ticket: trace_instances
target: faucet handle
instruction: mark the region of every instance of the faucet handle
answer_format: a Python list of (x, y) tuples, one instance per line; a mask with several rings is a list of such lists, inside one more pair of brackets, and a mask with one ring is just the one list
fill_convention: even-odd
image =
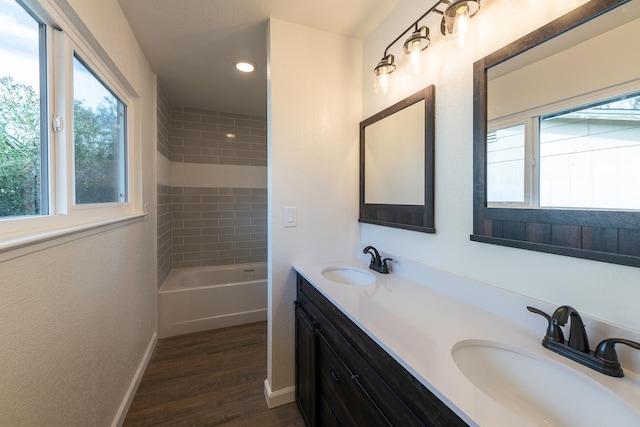
[(619, 343), (627, 345), (632, 347), (636, 349), (640, 349), (640, 343), (624, 339), (618, 338), (610, 338), (602, 341), (596, 348), (595, 352), (595, 356), (603, 360), (614, 363), (618, 363), (618, 358), (617, 353), (615, 349), (615, 344)]
[(391, 258), (386, 258), (381, 261), (381, 269), (378, 271), (381, 272), (383, 274), (388, 274), (389, 272), (388, 266), (387, 263), (389, 261), (393, 261), (393, 259)]
[(546, 337), (555, 341), (562, 343), (565, 341), (564, 336), (562, 330), (556, 322), (552, 321), (552, 317), (546, 313), (534, 307), (528, 306), (526, 307), (530, 312), (541, 315), (548, 321), (548, 325), (546, 333)]

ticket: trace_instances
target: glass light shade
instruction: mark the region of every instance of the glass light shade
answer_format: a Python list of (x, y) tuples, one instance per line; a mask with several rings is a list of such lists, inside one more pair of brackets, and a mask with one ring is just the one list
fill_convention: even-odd
[(412, 33), (412, 34), (405, 42), (403, 46), (404, 56), (404, 63), (405, 73), (413, 75), (420, 74), (426, 70), (426, 64), (424, 51), (430, 46), (430, 38), (429, 29), (424, 26)]
[(394, 77), (394, 72), (396, 68), (394, 56), (389, 54), (381, 59), (381, 60), (374, 69), (375, 78), (374, 83), (374, 92), (377, 94), (387, 94), (393, 89)]
[(470, 22), (472, 17), (476, 15), (481, 7), (479, 1), (467, 0), (461, 1), (455, 1), (448, 6), (444, 13), (443, 22), (443, 27), (447, 43), (447, 47), (455, 49), (462, 49), (470, 42), (474, 41), (476, 37), (476, 27)]

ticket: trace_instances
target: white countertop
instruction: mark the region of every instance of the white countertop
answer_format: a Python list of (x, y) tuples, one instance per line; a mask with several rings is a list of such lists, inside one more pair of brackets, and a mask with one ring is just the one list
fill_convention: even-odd
[[(515, 414), (498, 403), (472, 384), (457, 367), (452, 356), (452, 349), (456, 343), (466, 340), (485, 340), (501, 343), (533, 357), (545, 357), (570, 367), (594, 380), (625, 400), (640, 413), (640, 377), (632, 372), (625, 371), (625, 378), (615, 378), (604, 375), (569, 360), (542, 347), (541, 343), (545, 329), (536, 332), (472, 305), (437, 291), (430, 287), (394, 273), (383, 275), (368, 269), (368, 264), (356, 260), (294, 265), (294, 269), (314, 285), (317, 289), (430, 390), (470, 425), (498, 427), (531, 426), (536, 424)], [(376, 276), (376, 281), (368, 285), (345, 285), (326, 279), (321, 273), (323, 269), (337, 266), (351, 266), (369, 271)], [(560, 400), (572, 398), (559, 390), (549, 390)]]

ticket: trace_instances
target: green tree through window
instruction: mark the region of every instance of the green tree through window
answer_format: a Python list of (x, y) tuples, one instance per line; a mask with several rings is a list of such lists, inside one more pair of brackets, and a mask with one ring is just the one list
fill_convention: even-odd
[(35, 215), (40, 213), (40, 119), (40, 102), (39, 97), (33, 88), (24, 84), (15, 82), (11, 76), (0, 77), (0, 217)]

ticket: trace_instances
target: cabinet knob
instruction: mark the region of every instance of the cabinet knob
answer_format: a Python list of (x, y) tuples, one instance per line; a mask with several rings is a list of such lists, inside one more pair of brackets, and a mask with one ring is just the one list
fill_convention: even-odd
[(340, 382), (340, 375), (333, 369), (331, 369), (331, 375), (336, 382)]

